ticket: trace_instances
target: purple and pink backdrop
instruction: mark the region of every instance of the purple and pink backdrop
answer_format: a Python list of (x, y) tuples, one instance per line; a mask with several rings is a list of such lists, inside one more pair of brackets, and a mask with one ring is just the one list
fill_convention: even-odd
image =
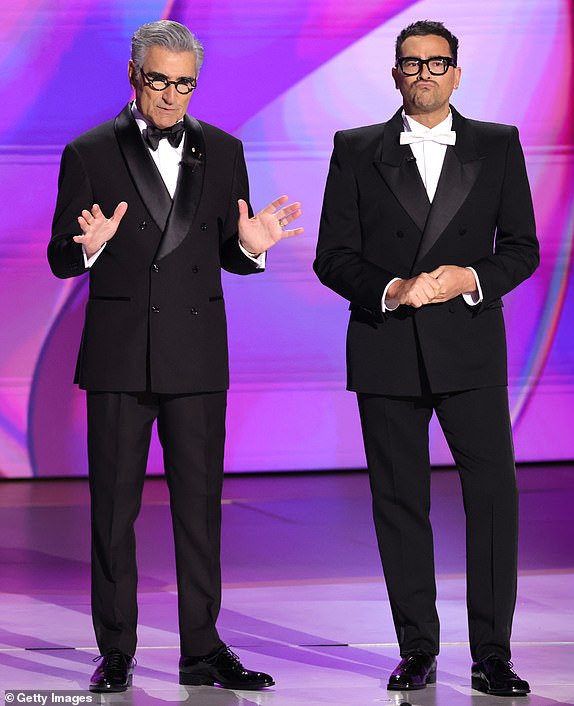
[[(318, 283), (311, 270), (323, 190), (334, 130), (386, 120), (400, 104), (390, 76), (396, 34), (410, 21), (426, 18), (443, 20), (460, 38), (463, 80), (452, 101), (465, 116), (519, 125), (532, 184), (543, 259), (536, 276), (505, 299), (509, 349), (510, 386), (517, 459), (523, 461), (574, 459), (574, 354), (574, 291), (570, 275), (574, 229), (573, 10), (572, 0), (435, 0), (287, 1), (238, 0), (22, 0), (13, 4), (4, 0), (0, 8), (0, 61), (5, 100), (0, 111), (0, 175), (3, 193), (0, 226), (0, 286), (3, 311), (0, 345), (0, 477), (82, 475), (86, 473), (84, 398), (71, 382), (83, 315), (87, 279), (57, 280), (50, 273), (45, 256), (56, 189), (59, 160), (63, 145), (81, 132), (117, 114), (131, 96), (126, 73), (130, 36), (139, 24), (163, 17), (185, 22), (206, 45), (206, 60), (189, 112), (232, 133), (244, 140), (255, 209), (283, 192), (305, 203), (304, 236), (282, 244), (270, 254), (267, 274), (253, 279), (224, 276), (230, 331), (232, 382), (229, 404), (226, 468), (230, 471), (324, 469), (364, 466), (364, 460), (354, 396), (344, 390), (344, 337), (348, 306)], [(432, 427), (432, 458), (435, 463), (451, 462), (440, 429)], [(150, 472), (161, 471), (161, 452), (155, 439), (150, 458)]]

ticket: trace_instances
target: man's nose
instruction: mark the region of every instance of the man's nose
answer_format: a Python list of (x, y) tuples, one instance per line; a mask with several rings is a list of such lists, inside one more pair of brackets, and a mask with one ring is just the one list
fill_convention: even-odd
[(422, 64), (421, 70), (419, 76), (420, 79), (426, 80), (431, 79), (432, 75), (427, 64)]
[(171, 104), (175, 102), (177, 97), (177, 91), (174, 84), (170, 84), (162, 93), (162, 97), (166, 102)]

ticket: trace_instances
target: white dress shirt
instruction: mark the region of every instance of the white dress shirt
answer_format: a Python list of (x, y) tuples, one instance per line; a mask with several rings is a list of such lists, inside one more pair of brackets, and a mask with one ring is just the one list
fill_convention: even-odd
[[(411, 144), (410, 148), (416, 160), (417, 167), (431, 203), (434, 199), (446, 152), (448, 146), (429, 140), (419, 142)], [(432, 128), (428, 128), (407, 115), (403, 110), (402, 117), (405, 130), (420, 135), (428, 135), (434, 133), (443, 133), (452, 129), (452, 114), (450, 110), (447, 117), (440, 123)], [(470, 266), (469, 268), (473, 273), (477, 287), (477, 294), (462, 294), (466, 303), (472, 306), (479, 304), (483, 298), (479, 280), (476, 271)], [(385, 288), (382, 299), (382, 311), (393, 311), (400, 305), (397, 301), (387, 297), (387, 292), (392, 283), (401, 279), (397, 277), (392, 279)]]

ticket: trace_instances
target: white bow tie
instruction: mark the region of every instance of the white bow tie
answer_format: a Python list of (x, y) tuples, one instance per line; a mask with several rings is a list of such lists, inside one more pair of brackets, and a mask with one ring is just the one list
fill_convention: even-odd
[(428, 141), (435, 142), (444, 145), (454, 145), (456, 141), (456, 132), (451, 130), (449, 131), (439, 132), (433, 133), (432, 131), (424, 134), (419, 134), (409, 131), (404, 131), (400, 133), (400, 145), (408, 145)]

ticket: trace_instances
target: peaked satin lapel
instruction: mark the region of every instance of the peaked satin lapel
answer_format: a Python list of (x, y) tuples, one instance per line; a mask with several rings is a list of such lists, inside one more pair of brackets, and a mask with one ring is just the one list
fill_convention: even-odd
[(467, 121), (452, 107), (453, 117), (453, 128), (456, 132), (457, 136), (455, 145), (447, 148), (438, 184), (416, 258), (415, 264), (419, 262), (430, 250), (440, 237), (454, 217), (468, 196), (474, 185), (480, 171), (482, 157), (478, 156), (471, 131)]
[(412, 152), (408, 145), (400, 145), (399, 140), (400, 132), (404, 129), (400, 109), (385, 126), (382, 140), (374, 160), (374, 164), (381, 176), (398, 200), (406, 212), (412, 219), (421, 233), (424, 231), (430, 209), (430, 203)]
[(179, 246), (189, 232), (200, 201), (204, 182), (205, 164), (205, 142), (202, 127), (196, 119), (186, 114), (184, 118), (185, 128), (185, 141), (176, 190), (174, 196), (173, 205), (164, 234), (160, 243), (156, 257), (158, 260), (166, 256)]
[(114, 127), (120, 148), (122, 152), (129, 172), (142, 200), (154, 221), (163, 233), (172, 207), (172, 201), (161, 176), (144, 142), (129, 105), (115, 119)]

